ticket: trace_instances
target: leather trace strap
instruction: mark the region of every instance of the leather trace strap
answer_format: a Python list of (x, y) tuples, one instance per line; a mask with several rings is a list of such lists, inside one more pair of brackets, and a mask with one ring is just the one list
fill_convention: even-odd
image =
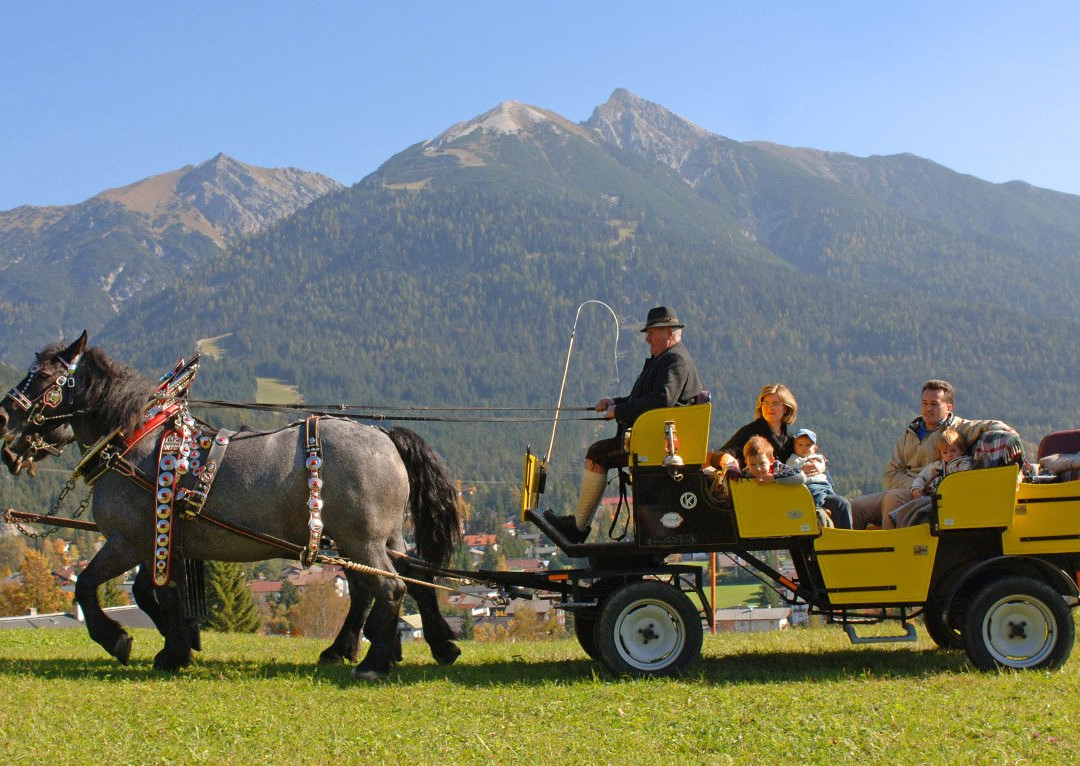
[(195, 486), (188, 488), (178, 488), (176, 497), (177, 501), (185, 504), (183, 511), (185, 518), (194, 520), (199, 516), (208, 497), (214, 480), (218, 474), (226, 450), (235, 431), (221, 428), (216, 434), (200, 433), (196, 440), (199, 450), (196, 455), (206, 452), (206, 459), (201, 468), (195, 467), (198, 473), (192, 472), (196, 477)]
[(323, 483), (320, 473), (322, 462), (321, 441), (319, 435), (319, 416), (309, 416), (305, 422), (305, 449), (307, 454), (305, 465), (309, 473), (308, 481), (309, 497), (307, 505), (309, 510), (309, 539), (300, 560), (306, 567), (314, 563), (319, 552), (322, 537), (323, 525), (321, 514), (323, 503), (321, 494)]

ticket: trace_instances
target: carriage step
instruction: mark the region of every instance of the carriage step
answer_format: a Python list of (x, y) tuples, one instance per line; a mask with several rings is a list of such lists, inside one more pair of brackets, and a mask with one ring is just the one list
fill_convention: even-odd
[(914, 624), (905, 621), (901, 623), (905, 630), (905, 634), (899, 635), (871, 636), (859, 636), (857, 632), (855, 624), (844, 624), (843, 626), (852, 644), (888, 643), (905, 642), (914, 642), (918, 640)]

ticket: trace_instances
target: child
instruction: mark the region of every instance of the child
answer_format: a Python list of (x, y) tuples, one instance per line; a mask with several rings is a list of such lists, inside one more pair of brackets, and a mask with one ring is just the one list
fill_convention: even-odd
[(775, 460), (773, 447), (768, 440), (760, 436), (755, 436), (750, 438), (744, 446), (744, 460), (746, 467), (746, 473), (760, 484), (774, 483), (785, 484), (805, 484), (806, 476), (801, 470), (789, 467)]
[(851, 529), (851, 504), (845, 497), (835, 494), (826, 470), (827, 459), (818, 450), (816, 433), (809, 429), (803, 428), (796, 432), (793, 438), (793, 453), (786, 463), (788, 467), (802, 471), (806, 477), (806, 485), (814, 500), (815, 506), (824, 510), (832, 520), (835, 527)]
[(926, 466), (912, 483), (911, 500), (892, 511), (885, 519), (885, 528), (903, 527), (926, 522), (929, 516), (934, 490), (945, 476), (974, 467), (972, 459), (967, 453), (967, 445), (959, 432), (953, 428), (946, 428), (942, 433), (936, 446), (939, 459)]
[[(781, 484), (805, 484), (807, 480), (806, 474), (801, 470), (789, 466), (776, 460), (772, 444), (764, 437), (754, 436), (743, 446), (747, 477), (755, 480), (760, 484), (776, 483)], [(833, 521), (821, 508), (815, 508), (819, 523), (824, 527), (834, 527)]]

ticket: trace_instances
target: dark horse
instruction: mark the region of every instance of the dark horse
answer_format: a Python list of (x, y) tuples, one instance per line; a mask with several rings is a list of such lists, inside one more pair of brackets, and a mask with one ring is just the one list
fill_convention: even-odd
[[(435, 565), (445, 564), (460, 531), (455, 492), (443, 460), (414, 433), (397, 427), (388, 432), (341, 418), (321, 419), (323, 532), (333, 539), (342, 557), (374, 569), (425, 577), (388, 553), (406, 550), (403, 535), (406, 509), (412, 518), (418, 556)], [(25, 378), (0, 402), (0, 436), (4, 439), (3, 461), (14, 474), (73, 438), (86, 450), (117, 429), (131, 435), (140, 424), (155, 385), (129, 368), (111, 360), (98, 348), (88, 348), (85, 332), (73, 345), (53, 344), (41, 352)], [(149, 579), (155, 548), (155, 504), (152, 491), (115, 471), (107, 471), (93, 485), (94, 518), (106, 541), (78, 579), (75, 592), (91, 637), (121, 662), (128, 662), (132, 640), (123, 628), (104, 614), (96, 598), (99, 585), (140, 565), (133, 594), (164, 636), (166, 644), (153, 660), (156, 668), (172, 671), (188, 664), (199, 641), (197, 624), (183, 617), (181, 582), (154, 589)], [(242, 431), (232, 436), (203, 509), (210, 516), (302, 547), (309, 539), (309, 472), (305, 466), (304, 423), (267, 433)], [(346, 571), (352, 603), (335, 641), (320, 656), (320, 664), (355, 662), (362, 630), (372, 643), (353, 675), (360, 678), (382, 678), (401, 654), (396, 622), (406, 585), (395, 577)], [(179, 544), (186, 559), (254, 561), (282, 556), (280, 548), (203, 523), (184, 523)], [(429, 588), (409, 585), (424, 618), (424, 634), (439, 663), (453, 662), (460, 652)], [(157, 438), (151, 435), (135, 444), (125, 458), (139, 474), (153, 481), (158, 469)]]

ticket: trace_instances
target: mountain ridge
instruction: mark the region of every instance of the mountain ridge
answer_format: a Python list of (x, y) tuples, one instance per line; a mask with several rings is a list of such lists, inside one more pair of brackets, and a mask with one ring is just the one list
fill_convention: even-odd
[[(213, 254), (225, 252), (229, 246), (287, 216), (321, 196), (344, 188), (331, 178), (293, 168), (266, 169), (242, 163), (221, 153), (208, 161), (142, 179), (126, 186), (105, 190), (78, 204), (39, 208), (24, 206), (0, 213), (0, 329), (7, 342), (0, 353), (11, 362), (13, 348), (22, 354), (58, 337), (79, 323), (94, 332), (135, 296), (187, 272)], [(57, 309), (42, 316), (36, 310), (43, 306)]]

